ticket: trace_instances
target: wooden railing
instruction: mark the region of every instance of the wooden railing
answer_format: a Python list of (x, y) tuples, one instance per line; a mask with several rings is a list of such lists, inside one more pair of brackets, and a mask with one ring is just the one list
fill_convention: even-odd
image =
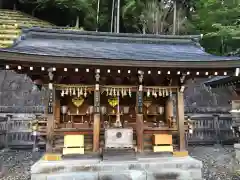
[(44, 112), (45, 107), (43, 106), (0, 106), (0, 113), (19, 113), (34, 114), (43, 114)]
[(225, 143), (230, 144), (234, 142), (236, 139), (231, 129), (232, 123), (232, 119), (231, 114), (195, 114), (193, 115), (189, 114), (190, 118), (193, 122), (193, 134), (189, 134), (188, 137), (188, 143), (191, 144), (206, 144)]
[[(44, 106), (27, 106), (23, 107), (13, 106), (0, 106), (0, 116), (5, 116), (0, 119), (0, 138), (0, 146), (5, 146), (7, 144), (11, 147), (16, 146), (14, 147), (21, 146), (32, 147), (33, 142), (32, 135), (31, 122), (37, 119), (36, 115), (38, 114), (43, 115), (44, 110)], [(233, 135), (231, 128), (232, 123), (232, 119), (231, 114), (220, 114), (216, 119), (216, 114), (211, 113), (205, 114), (195, 114), (188, 114), (190, 119), (194, 121), (193, 126), (193, 134), (188, 134), (188, 140), (189, 144), (213, 144), (217, 143), (217, 141), (225, 143), (232, 143), (236, 139)], [(39, 131), (42, 138), (40, 142), (41, 146), (45, 144), (46, 130), (46, 119), (43, 118), (39, 119)], [(144, 134), (145, 142), (144, 147), (148, 150), (151, 146), (151, 142), (152, 129), (144, 128)], [(58, 150), (62, 145), (63, 141), (63, 133), (64, 129), (54, 132), (56, 139), (54, 143)], [(87, 149), (91, 151), (92, 145), (92, 128), (87, 128), (85, 135), (86, 135), (85, 140), (87, 145)], [(103, 144), (104, 140), (104, 130), (101, 130), (100, 144)], [(9, 114), (13, 116), (8, 120), (4, 117)], [(8, 138), (7, 142), (6, 141), (6, 136)]]
[(8, 146), (7, 136), (8, 128), (7, 130), (8, 126), (7, 128), (8, 124), (8, 118), (6, 117), (0, 117), (0, 149), (4, 148)]

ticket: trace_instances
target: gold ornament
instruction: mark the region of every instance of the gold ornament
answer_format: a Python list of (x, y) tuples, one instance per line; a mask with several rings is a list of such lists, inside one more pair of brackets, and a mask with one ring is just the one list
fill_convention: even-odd
[(118, 101), (117, 97), (115, 97), (108, 99), (108, 102), (111, 107), (115, 107), (118, 103)]
[(73, 104), (77, 107), (77, 115), (79, 113), (79, 109), (78, 108), (83, 104), (84, 100), (85, 99), (81, 97), (77, 97), (72, 99)]

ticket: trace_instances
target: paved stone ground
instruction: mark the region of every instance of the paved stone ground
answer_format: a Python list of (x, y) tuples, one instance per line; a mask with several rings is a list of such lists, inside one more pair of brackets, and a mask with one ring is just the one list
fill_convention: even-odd
[[(233, 172), (234, 160), (233, 161), (234, 152), (233, 147), (230, 146), (226, 147), (220, 147), (218, 148), (202, 146), (198, 146), (194, 147), (189, 147), (190, 155), (202, 161), (204, 165), (203, 172), (205, 180), (240, 180), (240, 176), (238, 176)], [(3, 162), (5, 171), (5, 176), (0, 180), (30, 180), (30, 166), (37, 160), (41, 157), (42, 153), (43, 152), (39, 152), (34, 154), (30, 151), (22, 150), (11, 150), (7, 151), (0, 152), (0, 162)]]

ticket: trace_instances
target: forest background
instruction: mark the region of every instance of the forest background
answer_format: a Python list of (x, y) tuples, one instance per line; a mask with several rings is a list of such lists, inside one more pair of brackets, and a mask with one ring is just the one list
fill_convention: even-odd
[[(58, 26), (68, 26), (78, 30), (83, 30), (109, 32), (113, 32), (116, 24), (115, 18), (116, 13), (113, 13), (113, 8), (119, 10), (119, 31), (122, 33), (142, 33), (180, 35), (204, 35), (200, 42), (203, 48), (210, 53), (220, 55), (240, 55), (240, 0), (178, 0), (174, 1), (170, 0), (93, 0), (0, 0), (0, 8), (19, 10), (41, 19), (48, 21)], [(0, 70), (0, 105), (21, 107), (38, 105), (41, 104), (41, 94), (32, 92), (32, 83), (26, 76), (6, 71)], [(193, 108), (194, 112), (201, 107), (208, 112), (211, 107), (221, 108), (224, 112), (231, 107), (229, 100), (234, 92), (231, 86), (224, 88), (209, 89), (204, 83), (208, 78), (190, 80), (187, 84), (187, 88), (185, 94), (185, 109)], [(175, 27), (172, 25), (175, 19)], [(119, 6), (112, 6), (118, 4), (119, 1)]]
[(140, 33), (184, 35), (189, 34), (202, 34), (203, 36), (200, 42), (207, 52), (219, 55), (240, 55), (240, 0), (0, 0), (0, 8), (16, 9), (30, 14), (41, 19), (43, 19), (59, 26), (69, 26), (91, 31), (96, 31), (110, 32), (114, 31), (115, 21), (116, 23), (114, 9), (118, 8), (119, 14), (119, 31), (125, 33)]

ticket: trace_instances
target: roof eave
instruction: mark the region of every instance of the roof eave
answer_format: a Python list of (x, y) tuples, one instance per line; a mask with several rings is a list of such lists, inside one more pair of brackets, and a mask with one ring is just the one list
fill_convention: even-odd
[(29, 62), (33, 63), (56, 64), (65, 64), (88, 65), (111, 66), (127, 66), (146, 67), (150, 67), (173, 68), (179, 68), (210, 69), (214, 69), (218, 68), (227, 69), (240, 67), (240, 61), (234, 60), (225, 60), (211, 61), (213, 60), (206, 61), (196, 60), (192, 61), (176, 60), (178, 61), (156, 60), (138, 60), (106, 59), (92, 59), (88, 58), (70, 57), (57, 56), (41, 55), (28, 54), (20, 53), (5, 51), (0, 51), (0, 55), (1, 59), (10, 62), (15, 62), (24, 64)]
[(204, 83), (206, 86), (210, 86), (210, 87), (214, 88), (222, 86), (226, 86), (236, 84), (240, 79), (240, 77), (236, 76), (226, 76), (228, 77), (217, 80), (211, 81)]

